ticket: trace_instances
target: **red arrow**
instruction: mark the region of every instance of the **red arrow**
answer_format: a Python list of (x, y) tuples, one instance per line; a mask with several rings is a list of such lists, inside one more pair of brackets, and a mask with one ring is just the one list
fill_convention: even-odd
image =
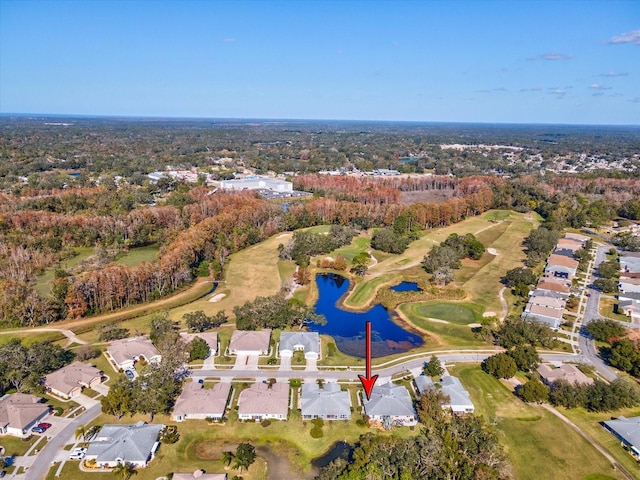
[(367, 400), (370, 400), (370, 395), (373, 387), (378, 377), (378, 375), (371, 376), (371, 322), (367, 320), (366, 325), (366, 369), (366, 377), (362, 375), (358, 375), (359, 378), (364, 388)]

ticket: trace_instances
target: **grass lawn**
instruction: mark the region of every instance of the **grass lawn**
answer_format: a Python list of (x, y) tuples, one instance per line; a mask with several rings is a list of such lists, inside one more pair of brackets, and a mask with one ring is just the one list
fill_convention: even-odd
[(370, 239), (367, 232), (362, 232), (359, 236), (355, 237), (350, 244), (339, 248), (329, 253), (328, 256), (336, 259), (336, 255), (340, 254), (349, 262), (351, 262), (355, 256), (370, 249)]
[(459, 325), (467, 325), (471, 323), (481, 323), (483, 308), (477, 305), (469, 303), (462, 303), (442, 302), (436, 301), (422, 303), (415, 308), (414, 312), (420, 316), (434, 318), (444, 320)]
[[(291, 411), (289, 420), (285, 422), (271, 420), (270, 426), (264, 427), (259, 423), (236, 421), (237, 415), (234, 409), (225, 425), (209, 425), (204, 421), (189, 421), (177, 424), (180, 435), (180, 439), (175, 445), (161, 445), (157, 456), (146, 469), (140, 469), (135, 478), (139, 480), (154, 480), (175, 470), (176, 465), (180, 465), (180, 471), (186, 472), (201, 468), (209, 472), (224, 472), (224, 466), (219, 459), (223, 450), (234, 450), (238, 443), (245, 441), (255, 445), (260, 456), (260, 450), (267, 451), (263, 456), (274, 455), (289, 463), (291, 467), (290, 475), (281, 478), (304, 478), (304, 474), (310, 473), (310, 460), (323, 455), (335, 442), (346, 440), (353, 443), (370, 429), (356, 425), (356, 420), (362, 417), (356, 412), (350, 421), (324, 422), (322, 438), (314, 439), (310, 434), (312, 424), (302, 420), (297, 410)], [(92, 424), (101, 425), (107, 423), (134, 423), (139, 420), (149, 421), (148, 415), (137, 415), (132, 418), (127, 416), (119, 421), (114, 417), (102, 414)], [(82, 480), (96, 477), (78, 472), (77, 464), (68, 470), (65, 466), (62, 478), (77, 479)], [(263, 463), (258, 462), (256, 470), (241, 474), (246, 480), (265, 480)], [(397, 428), (392, 434), (402, 436), (416, 435), (419, 429)], [(154, 423), (175, 424), (168, 416), (155, 416)], [(383, 435), (391, 434), (386, 432), (379, 432)], [(238, 473), (228, 470), (231, 475)]]
[(480, 339), (475, 337), (470, 327), (465, 324), (458, 324), (452, 323), (442, 320), (434, 321), (427, 318), (422, 313), (422, 309), (427, 308), (433, 303), (431, 302), (404, 303), (398, 307), (399, 314), (409, 322), (430, 335), (425, 340), (424, 347), (432, 348), (439, 348), (481, 346), (488, 346), (488, 344)]
[(10, 341), (17, 338), (22, 340), (25, 345), (30, 345), (37, 342), (43, 342), (52, 343), (66, 339), (66, 336), (60, 332), (25, 332), (6, 334), (0, 335), (0, 346), (7, 344)]
[(570, 409), (558, 408), (562, 413), (576, 424), (604, 448), (624, 467), (632, 474), (640, 479), (640, 467), (634, 458), (622, 448), (619, 441), (609, 432), (604, 429), (599, 423), (605, 421), (622, 416), (628, 418), (640, 415), (640, 408), (628, 409), (604, 413), (589, 412), (582, 408)]
[(13, 455), (20, 456), (24, 455), (29, 448), (41, 437), (33, 435), (24, 440), (10, 435), (2, 435), (0, 438), (0, 446), (5, 447), (5, 456), (9, 457)]
[(288, 260), (278, 260), (277, 265), (281, 282), (292, 278), (296, 270), (296, 265), (294, 261)]
[[(48, 297), (51, 292), (51, 287), (55, 279), (54, 274), (56, 265), (55, 265), (45, 270), (43, 274), (37, 277), (35, 287), (36, 291), (43, 297)], [(66, 270), (74, 268), (94, 253), (94, 249), (90, 247), (77, 247), (73, 250), (77, 251), (77, 255), (60, 263), (59, 266)]]
[(159, 246), (156, 244), (152, 244), (147, 246), (132, 248), (126, 253), (118, 256), (115, 263), (132, 267), (137, 265), (145, 261), (151, 261), (157, 258), (157, 255), (159, 251)]
[(367, 307), (374, 300), (376, 293), (380, 288), (392, 286), (392, 285), (396, 284), (401, 277), (400, 272), (394, 273), (383, 274), (369, 280), (364, 279), (358, 282), (352, 290), (347, 295), (343, 302), (346, 307), (356, 309), (362, 309)]
[(210, 302), (208, 296), (171, 310), (170, 315), (173, 320), (181, 320), (184, 313), (201, 310), (210, 316), (224, 309), (229, 315), (235, 306), (241, 305), (248, 301), (254, 300), (258, 296), (270, 296), (275, 294), (280, 290), (281, 280), (277, 248), (279, 244), (287, 242), (291, 234), (278, 234), (264, 241), (231, 255), (227, 264), (225, 277), (226, 283), (220, 285), (223, 289), (215, 291), (213, 295), (226, 292), (226, 296), (218, 302)]
[(614, 313), (614, 305), (618, 304), (618, 300), (612, 298), (608, 298), (601, 296), (599, 304), (599, 314), (606, 317), (625, 322), (629, 322), (630, 318), (623, 314), (618, 313)]
[(485, 213), (484, 217), (486, 220), (494, 222), (506, 220), (510, 216), (511, 212), (507, 210), (494, 210), (489, 212)]
[(507, 455), (514, 468), (514, 476), (520, 480), (552, 479), (557, 480), (586, 480), (588, 475), (608, 475), (613, 478), (623, 478), (613, 470), (608, 461), (580, 435), (554, 415), (540, 407), (529, 405), (516, 398), (508, 388), (498, 380), (482, 371), (479, 365), (460, 365), (449, 369), (452, 374), (459, 377), (469, 392), (476, 408), (476, 414), (484, 416), (488, 421), (495, 424), (498, 431), (500, 441), (506, 448)]

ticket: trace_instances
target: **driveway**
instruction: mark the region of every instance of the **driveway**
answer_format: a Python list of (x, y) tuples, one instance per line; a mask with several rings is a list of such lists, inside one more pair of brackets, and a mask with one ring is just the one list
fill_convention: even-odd
[(239, 355), (236, 357), (236, 361), (234, 365), (233, 370), (258, 370), (258, 355)]
[(317, 359), (306, 359), (306, 364), (305, 371), (318, 371), (317, 364)]
[(279, 370), (282, 371), (291, 371), (291, 358), (293, 357), (280, 357), (280, 366)]

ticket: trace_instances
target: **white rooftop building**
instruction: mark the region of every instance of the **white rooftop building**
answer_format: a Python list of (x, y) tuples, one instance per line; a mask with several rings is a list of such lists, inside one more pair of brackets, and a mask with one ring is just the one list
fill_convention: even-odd
[(279, 192), (293, 192), (293, 183), (287, 181), (274, 178), (258, 176), (249, 176), (241, 179), (227, 180), (220, 181), (220, 188), (227, 190), (241, 191), (242, 190), (255, 190), (264, 189)]

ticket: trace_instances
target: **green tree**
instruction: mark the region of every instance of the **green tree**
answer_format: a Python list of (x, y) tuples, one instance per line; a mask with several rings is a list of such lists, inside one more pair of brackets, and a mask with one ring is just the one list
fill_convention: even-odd
[(255, 461), (256, 455), (254, 446), (250, 444), (246, 443), (240, 443), (236, 450), (234, 458), (234, 468), (238, 468), (242, 471), (242, 468), (248, 469)]
[(425, 375), (433, 377), (439, 377), (444, 373), (444, 369), (441, 364), (440, 360), (434, 354), (425, 366), (424, 371)]
[(518, 370), (525, 372), (536, 369), (540, 361), (540, 358), (535, 349), (532, 345), (517, 345), (505, 353), (515, 360)]
[(618, 280), (611, 278), (597, 278), (593, 283), (594, 286), (599, 289), (604, 293), (616, 293), (618, 290)]
[(371, 257), (368, 252), (361, 252), (353, 258), (352, 262), (352, 266), (350, 270), (353, 273), (359, 276), (364, 276), (367, 272), (369, 262), (370, 264)]
[(510, 356), (505, 353), (499, 353), (489, 357), (482, 363), (483, 370), (497, 378), (503, 378), (507, 379), (513, 377), (517, 371), (517, 366), (514, 360)]
[(234, 453), (230, 451), (223, 451), (222, 454), (222, 462), (229, 466), (234, 459), (235, 457)]
[(208, 316), (201, 310), (185, 313), (182, 317), (190, 331), (203, 332), (212, 328), (216, 328), (229, 320), (224, 311), (217, 312), (214, 316)]
[(159, 438), (160, 442), (166, 444), (174, 444), (179, 440), (180, 436), (177, 427), (174, 425), (165, 426), (160, 433)]
[(537, 379), (532, 379), (519, 387), (515, 393), (526, 402), (531, 403), (535, 402), (538, 403), (543, 403), (548, 401), (550, 388)]
[(522, 267), (517, 267), (506, 272), (506, 273), (502, 278), (502, 282), (508, 287), (512, 288), (519, 284), (527, 286), (535, 284), (536, 280), (536, 276), (531, 269)]
[(203, 360), (209, 357), (211, 352), (210, 348), (208, 344), (205, 340), (201, 338), (196, 336), (188, 345), (190, 358), (190, 361), (199, 360)]
[(626, 336), (626, 329), (619, 323), (610, 319), (599, 319), (588, 322), (584, 327), (584, 328), (595, 340), (610, 343), (612, 339), (620, 338)]
[(134, 475), (138, 473), (136, 469), (135, 465), (129, 462), (123, 462), (125, 463), (119, 462), (113, 470), (113, 474), (117, 477), (126, 480), (130, 479)]
[(613, 260), (608, 261), (600, 263), (596, 271), (598, 275), (606, 279), (612, 279), (617, 277), (620, 269), (619, 264)]

